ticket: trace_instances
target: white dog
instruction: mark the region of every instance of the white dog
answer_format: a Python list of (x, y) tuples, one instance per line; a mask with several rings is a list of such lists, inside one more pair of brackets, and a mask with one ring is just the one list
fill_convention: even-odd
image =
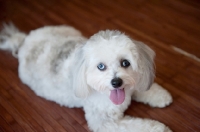
[(141, 119), (123, 115), (123, 112), (127, 109), (130, 104), (132, 99), (151, 105), (153, 107), (164, 107), (168, 105), (172, 102), (172, 98), (170, 94), (160, 86), (154, 83), (152, 86), (154, 78), (154, 52), (149, 47), (142, 43), (134, 40), (119, 31), (112, 31), (108, 30), (99, 32), (88, 39), (88, 40), (82, 36), (80, 32), (69, 26), (48, 26), (32, 31), (27, 35), (19, 31), (13, 25), (5, 26), (0, 35), (0, 49), (9, 50), (19, 59), (19, 75), (23, 83), (27, 84), (37, 95), (45, 98), (45, 99), (53, 101), (61, 105), (66, 106), (71, 108), (76, 107), (83, 107), (88, 125), (91, 131), (98, 132), (171, 132), (170, 129), (160, 122), (148, 119)]

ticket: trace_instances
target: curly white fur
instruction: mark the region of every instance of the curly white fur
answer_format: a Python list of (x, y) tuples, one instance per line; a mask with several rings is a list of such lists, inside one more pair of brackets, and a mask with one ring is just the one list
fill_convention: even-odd
[[(154, 52), (149, 47), (142, 43), (132, 39), (118, 31), (101, 31), (90, 38), (88, 40), (82, 36), (80, 32), (73, 28), (68, 26), (47, 26), (30, 32), (30, 34), (26, 35), (13, 26), (7, 25), (2, 31), (0, 35), (0, 48), (12, 51), (15, 56), (18, 56), (19, 62), (19, 75), (22, 82), (28, 85), (37, 95), (65, 106), (70, 107), (83, 107), (85, 112), (86, 119), (91, 130), (97, 132), (170, 132), (170, 129), (160, 122), (148, 119), (141, 119), (122, 115), (123, 113), (128, 107), (131, 102), (132, 97), (137, 101), (146, 103), (154, 107), (164, 107), (170, 104), (172, 101), (171, 95), (159, 85), (154, 84), (150, 90), (148, 90), (153, 82), (154, 78), (154, 63), (153, 65)], [(107, 67), (103, 70), (98, 69), (97, 67), (100, 63)], [(118, 84), (113, 84), (113, 79), (118, 79), (114, 83)], [(121, 63), (127, 63), (126, 67)]]

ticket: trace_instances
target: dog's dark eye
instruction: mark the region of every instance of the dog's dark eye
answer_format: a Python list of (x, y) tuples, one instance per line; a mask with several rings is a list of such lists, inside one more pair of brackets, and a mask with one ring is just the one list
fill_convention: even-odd
[(121, 62), (121, 66), (126, 68), (127, 67), (131, 66), (130, 65), (130, 62), (127, 60), (122, 60)]
[(106, 68), (106, 66), (102, 63), (100, 63), (97, 67), (99, 70), (104, 71)]

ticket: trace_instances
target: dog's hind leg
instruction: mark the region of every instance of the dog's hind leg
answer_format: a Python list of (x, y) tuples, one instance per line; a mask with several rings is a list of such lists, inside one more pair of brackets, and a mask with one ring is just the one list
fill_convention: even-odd
[(169, 92), (162, 87), (156, 83), (154, 83), (148, 91), (142, 92), (137, 92), (139, 91), (134, 92), (132, 98), (133, 96), (133, 100), (147, 104), (148, 104), (153, 107), (160, 107), (160, 108), (164, 107), (168, 105), (172, 102), (172, 97)]

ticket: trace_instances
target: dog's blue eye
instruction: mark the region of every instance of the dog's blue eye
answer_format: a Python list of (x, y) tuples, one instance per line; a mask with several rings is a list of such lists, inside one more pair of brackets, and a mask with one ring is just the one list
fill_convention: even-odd
[(102, 63), (100, 63), (97, 67), (99, 70), (104, 71), (106, 68), (106, 66)]
[(121, 65), (122, 67), (126, 67), (125, 68), (130, 66), (130, 62), (127, 60), (122, 60)]

